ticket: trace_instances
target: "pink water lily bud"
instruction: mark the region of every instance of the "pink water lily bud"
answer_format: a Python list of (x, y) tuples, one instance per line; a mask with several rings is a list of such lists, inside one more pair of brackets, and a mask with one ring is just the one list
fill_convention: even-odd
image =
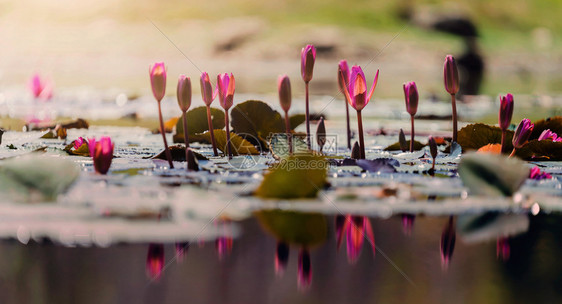
[(353, 66), (350, 75), (349, 83), (345, 92), (346, 98), (350, 104), (355, 110), (360, 111), (367, 105), (371, 98), (373, 94), (377, 84), (379, 73), (378, 69), (377, 71), (372, 86), (368, 94), (365, 76), (360, 66)]
[(301, 71), (302, 77), (305, 83), (306, 83), (310, 82), (313, 76), (313, 70), (316, 57), (316, 50), (314, 46), (312, 45), (307, 45), (306, 47), (302, 48), (301, 53)]
[(404, 83), (403, 86), (405, 97), (406, 108), (408, 113), (412, 116), (416, 114), (418, 106), (419, 97), (417, 87), (415, 82), (407, 82), (409, 83)]
[(301, 290), (306, 290), (310, 286), (312, 279), (312, 271), (310, 255), (308, 249), (304, 248), (299, 251), (298, 262), (298, 285)]
[(513, 137), (512, 143), (515, 149), (518, 149), (522, 147), (528, 140), (533, 130), (534, 126), (534, 124), (528, 119), (523, 119), (518, 126)]
[(180, 75), (178, 80), (177, 91), (177, 96), (178, 104), (182, 112), (187, 112), (191, 104), (192, 93), (192, 89), (191, 82), (190, 78), (184, 75)]
[(288, 112), (291, 106), (292, 99), (291, 90), (291, 86), (289, 77), (287, 75), (283, 75), (278, 77), (278, 85), (279, 99), (281, 107), (285, 112)]
[(508, 93), (508, 94), (504, 96), (500, 96), (500, 101), (499, 122), (499, 126), (502, 130), (506, 130), (510, 127), (513, 112), (514, 104), (514, 100), (513, 95)]
[(148, 277), (153, 280), (157, 280), (160, 279), (164, 265), (164, 244), (149, 244), (148, 252), (147, 256), (146, 265), (146, 272)]
[(429, 136), (428, 139), (428, 144), (430, 149), (430, 153), (433, 159), (435, 159), (438, 154), (437, 144), (436, 143), (435, 139), (431, 136)]
[(289, 254), (290, 250), (288, 244), (284, 242), (278, 242), (277, 244), (275, 258), (275, 271), (276, 275), (281, 276), (283, 275), (287, 266), (289, 258)]
[(34, 74), (31, 78), (29, 82), (29, 87), (33, 95), (36, 99), (47, 100), (51, 98), (52, 96), (52, 84), (48, 81), (44, 79), (38, 74)]
[(103, 136), (97, 142), (95, 138), (89, 138), (88, 144), (90, 152), (90, 156), (92, 157), (95, 171), (100, 174), (106, 174), (110, 168), (113, 156), (114, 145), (111, 141), (110, 137)]
[(215, 98), (218, 92), (217, 88), (213, 93), (212, 85), (209, 76), (207, 72), (204, 72), (201, 74), (200, 81), (202, 98), (204, 102), (207, 106), (210, 106)]
[(562, 142), (562, 137), (559, 137), (556, 133), (551, 131), (550, 129), (545, 129), (541, 134), (538, 139), (539, 141), (544, 140), (550, 140), (554, 142)]
[(233, 104), (233, 98), (235, 90), (235, 79), (232, 73), (229, 75), (226, 73), (217, 76), (217, 88), (219, 99), (220, 105), (227, 111)]
[(459, 77), (457, 65), (455, 60), (452, 55), (447, 55), (444, 64), (444, 84), (446, 91), (450, 94), (456, 94), (459, 90)]
[(163, 99), (165, 95), (166, 85), (166, 78), (167, 74), (165, 64), (162, 62), (157, 62), (149, 69), (152, 91), (155, 98), (159, 103)]
[(341, 60), (338, 66), (338, 83), (340, 91), (345, 95), (345, 89), (346, 91), (349, 83), (350, 77), (351, 72), (350, 72), (348, 64), (346, 60)]

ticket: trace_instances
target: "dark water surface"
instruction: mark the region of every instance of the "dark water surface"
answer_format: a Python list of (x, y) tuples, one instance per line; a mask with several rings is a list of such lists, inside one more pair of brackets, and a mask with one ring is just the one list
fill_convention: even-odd
[[(181, 261), (175, 259), (176, 249), (174, 244), (159, 245), (119, 245), (108, 248), (67, 248), (51, 244), (21, 244), (15, 241), (3, 241), (0, 245), (0, 303), (530, 303), (562, 303), (562, 217), (553, 215), (530, 216), (528, 232), (505, 239), (498, 248), (496, 240), (468, 245), (447, 218), (416, 217), (409, 236), (400, 216), (385, 220), (370, 218), (376, 246), (379, 250), (374, 256), (367, 237), (357, 257), (359, 236), (369, 236), (360, 219), (355, 219), (358, 231), (347, 231), (338, 251), (335, 218), (318, 216), (307, 230), (312, 231), (309, 236), (289, 233), (281, 235), (261, 217), (240, 222), (244, 233), (233, 241), (231, 250), (228, 254), (228, 240), (212, 241), (191, 245)], [(285, 271), (281, 274), (284, 253), (281, 246), (276, 273), (277, 237), (290, 241), (310, 244), (311, 284), (306, 288), (306, 255), (299, 245), (291, 244)], [(164, 249), (164, 266), (159, 279), (152, 281), (149, 276), (157, 276), (160, 267), (159, 252)], [(150, 246), (152, 259), (146, 266)], [(449, 264), (445, 265), (442, 258), (450, 258)], [(302, 258), (299, 273), (299, 252)]]

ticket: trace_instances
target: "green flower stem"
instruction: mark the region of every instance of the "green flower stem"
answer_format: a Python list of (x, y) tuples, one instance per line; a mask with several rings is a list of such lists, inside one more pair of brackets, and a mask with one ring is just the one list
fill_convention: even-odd
[(218, 156), (218, 152), (217, 150), (216, 143), (214, 135), (214, 130), (212, 122), (210, 106), (206, 106), (207, 110), (208, 128), (210, 133), (211, 142), (214, 154), (214, 156)]
[(160, 131), (162, 135), (165, 149), (165, 154), (168, 161), (171, 169), (175, 168), (174, 167), (173, 165), (171, 153), (168, 147), (167, 141), (166, 138), (165, 131), (162, 114), (160, 100), (158, 103), (158, 108), (160, 127)]

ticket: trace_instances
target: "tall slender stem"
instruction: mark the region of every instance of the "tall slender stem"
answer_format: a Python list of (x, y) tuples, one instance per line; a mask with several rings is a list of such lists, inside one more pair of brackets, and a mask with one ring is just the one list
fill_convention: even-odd
[(186, 159), (186, 163), (187, 165), (188, 156), (189, 142), (187, 125), (187, 121), (186, 112), (183, 112), (182, 118), (183, 124), (184, 135), (185, 149)]
[(167, 141), (166, 138), (165, 131), (162, 114), (160, 101), (159, 103), (158, 101), (158, 111), (159, 115), (160, 129), (163, 139), (165, 150), (165, 154), (168, 161), (171, 169), (175, 168), (174, 167), (173, 165), (171, 153), (168, 147)]
[(227, 152), (229, 160), (230, 159), (232, 159), (232, 155), (230, 139), (229, 120), (228, 110), (225, 110), (225, 117), (226, 135)]
[(503, 130), (502, 128), (501, 144), (500, 154), (501, 154), (505, 152), (505, 142), (506, 134), (506, 130)]
[(457, 116), (456, 103), (456, 99), (455, 94), (451, 94), (452, 104), (452, 110), (453, 128), (453, 141), (456, 142), (457, 142)]
[(208, 127), (210, 134), (211, 142), (214, 154), (214, 156), (218, 156), (218, 152), (217, 149), (214, 134), (214, 130), (212, 122), (210, 106), (207, 106), (207, 111)]
[(361, 110), (357, 110), (358, 130), (359, 135), (360, 151), (360, 157), (361, 159), (365, 159), (365, 148), (363, 132), (362, 119)]
[(411, 115), (411, 133), (410, 148), (410, 152), (414, 152), (414, 138), (415, 134), (414, 125), (414, 115)]
[(351, 131), (350, 126), (349, 109), (349, 105), (345, 99), (344, 99), (346, 106), (346, 118), (347, 136), (347, 143), (348, 149), (351, 149)]
[(311, 149), (310, 130), (310, 126), (309, 107), (309, 82), (305, 82), (305, 108), (306, 122), (307, 142), (307, 146), (309, 150)]
[(290, 122), (289, 118), (288, 111), (285, 111), (285, 122), (287, 141), (288, 139), (289, 154), (292, 154), (293, 151), (292, 146), (292, 136), (290, 130)]

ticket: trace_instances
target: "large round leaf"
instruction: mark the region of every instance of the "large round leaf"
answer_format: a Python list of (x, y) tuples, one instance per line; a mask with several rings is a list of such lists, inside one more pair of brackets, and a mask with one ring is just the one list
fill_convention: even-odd
[[(202, 133), (209, 130), (208, 129), (207, 110), (205, 106), (201, 106), (191, 110), (186, 113), (187, 120), (188, 134), (190, 137), (190, 142), (194, 142), (202, 140), (201, 138), (194, 135)], [(211, 114), (213, 129), (223, 129), (225, 126), (225, 116), (223, 111), (219, 109), (211, 107)], [(173, 138), (174, 143), (183, 143), (184, 141), (183, 120), (181, 116), (176, 123), (176, 133)]]

